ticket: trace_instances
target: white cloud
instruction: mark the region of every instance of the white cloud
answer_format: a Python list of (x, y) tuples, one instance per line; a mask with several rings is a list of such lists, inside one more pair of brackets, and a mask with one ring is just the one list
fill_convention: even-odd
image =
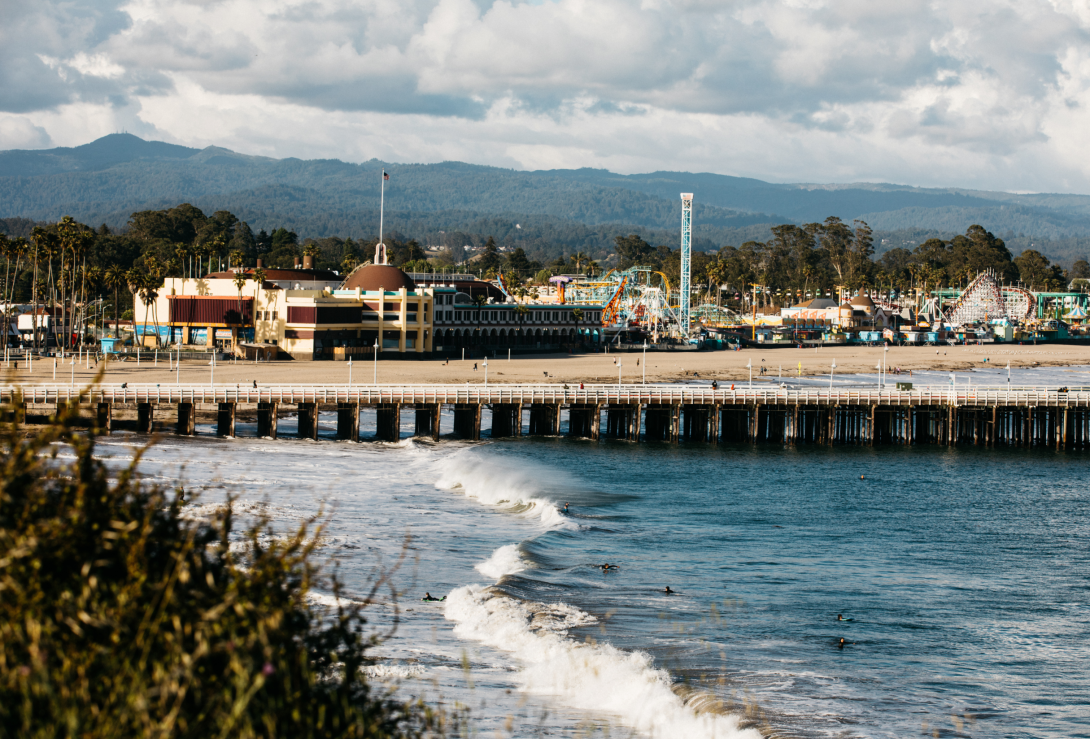
[(1090, 9), (1075, 0), (961, 0), (876, 3), (859, 0), (675, 0), (557, 0), (551, 3), (504, 0), (132, 0), (123, 6), (108, 0), (21, 1), (0, 33), (0, 111), (0, 147), (74, 145), (119, 128), (188, 145), (218, 144), (253, 154), (425, 161), (456, 159), (526, 168), (597, 166), (623, 171), (702, 170), (790, 181), (875, 180), (1027, 190), (1090, 190), (1090, 147), (1083, 141), (1090, 101)]

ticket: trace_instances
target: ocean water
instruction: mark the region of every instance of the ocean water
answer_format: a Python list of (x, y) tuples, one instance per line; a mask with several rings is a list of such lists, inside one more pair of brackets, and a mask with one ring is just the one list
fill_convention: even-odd
[[(201, 492), (198, 517), (233, 492), (241, 513), (262, 511), (283, 531), (322, 510), (328, 520), (320, 552), (334, 559), (351, 596), (365, 593), (376, 570), (407, 556), (370, 616), (375, 629), (397, 628), (381, 648), (371, 678), (449, 707), (467, 707), (480, 736), (805, 737), (1090, 737), (1090, 495), (1086, 480), (1090, 455), (1039, 450), (669, 445), (531, 438), (476, 443), (403, 439), (399, 444), (247, 439), (257, 430), (240, 423), (237, 439), (216, 439), (208, 426), (194, 439), (162, 438), (142, 466), (149, 479)], [(102, 442), (102, 454), (121, 464), (144, 439), (119, 433)], [(322, 417), (323, 433), (333, 433), (335, 417)], [(425, 590), (447, 601), (421, 603)]]

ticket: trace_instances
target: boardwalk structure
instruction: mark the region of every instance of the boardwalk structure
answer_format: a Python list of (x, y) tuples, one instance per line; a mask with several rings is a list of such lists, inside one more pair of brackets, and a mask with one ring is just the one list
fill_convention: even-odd
[(590, 385), (580, 388), (558, 385), (408, 385), (404, 386), (288, 385), (255, 388), (217, 385), (126, 385), (80, 388), (67, 385), (30, 385), (0, 387), (0, 402), (8, 416), (23, 420), (50, 415), (66, 405), (78, 405), (83, 422), (109, 432), (126, 415), (124, 423), (138, 432), (169, 431), (183, 435), (193, 435), (198, 412), (214, 422), (219, 435), (234, 436), (236, 419), (241, 412), (256, 420), (258, 436), (277, 438), (279, 418), (292, 413), (297, 419), (297, 436), (318, 439), (318, 413), (337, 413), (336, 438), (359, 441), (361, 408), (375, 413), (377, 440), (397, 440), (403, 413), (414, 413), (416, 434), (438, 439), (443, 410), (452, 411), (454, 436), (472, 440), (481, 439), (483, 410), (490, 409), (492, 438), (532, 435), (566, 435), (597, 440), (601, 437), (650, 442), (758, 443), (1003, 445), (1077, 449), (1090, 448), (1090, 391), (1031, 388), (917, 388), (910, 391), (891, 390), (750, 388), (728, 389), (689, 385)]

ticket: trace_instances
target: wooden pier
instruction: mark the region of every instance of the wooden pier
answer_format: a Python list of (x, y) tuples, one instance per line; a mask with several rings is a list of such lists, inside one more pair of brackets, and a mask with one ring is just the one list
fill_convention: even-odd
[(1074, 449), (1090, 448), (1090, 392), (1032, 388), (919, 388), (911, 391), (838, 389), (828, 390), (767, 387), (728, 389), (686, 385), (590, 385), (580, 389), (558, 385), (271, 386), (257, 388), (217, 385), (100, 385), (88, 390), (67, 385), (30, 385), (0, 387), (0, 403), (9, 417), (30, 422), (70, 405), (78, 406), (81, 421), (105, 431), (124, 426), (141, 433), (162, 432), (193, 435), (198, 415), (213, 423), (219, 436), (235, 436), (239, 414), (256, 421), (256, 436), (278, 438), (280, 417), (295, 415), (299, 438), (319, 438), (318, 413), (337, 413), (335, 438), (360, 441), (361, 408), (375, 412), (376, 440), (399, 439), (403, 412), (414, 412), (416, 434), (438, 439), (444, 408), (453, 413), (453, 436), (473, 440), (481, 439), (483, 410), (490, 409), (492, 438), (537, 435), (657, 442), (816, 444), (920, 444), (1039, 447)]

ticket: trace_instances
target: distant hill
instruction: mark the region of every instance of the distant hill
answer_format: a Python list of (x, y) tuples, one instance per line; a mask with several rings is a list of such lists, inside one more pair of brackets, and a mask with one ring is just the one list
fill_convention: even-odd
[(820, 221), (833, 214), (847, 221), (863, 217), (874, 229), (885, 249), (900, 245), (899, 233), (959, 234), (975, 222), (1001, 236), (1061, 245), (1064, 253), (1048, 255), (1063, 260), (1081, 249), (1079, 240), (1090, 236), (1090, 196), (1057, 194), (1027, 195), (954, 189), (927, 189), (885, 184), (818, 185), (777, 183), (706, 173), (660, 172), (625, 176), (598, 169), (560, 170), (526, 172), (454, 162), (432, 164), (348, 163), (337, 160), (275, 159), (243, 155), (213, 146), (202, 150), (142, 139), (129, 134), (113, 134), (83, 146), (38, 151), (16, 150), (0, 152), (0, 218), (53, 222), (67, 214), (87, 223), (123, 229), (131, 212), (192, 202), (207, 213), (228, 209), (255, 230), (286, 227), (305, 237), (339, 236), (363, 239), (378, 233), (379, 173), (384, 166), (392, 176), (386, 187), (388, 228), (437, 244), (440, 232), (493, 233), (511, 243), (537, 241), (539, 253), (553, 243), (558, 250), (609, 251), (613, 235), (637, 231), (659, 243), (676, 244), (680, 219), (679, 192), (695, 192), (694, 233), (697, 249), (766, 238), (771, 225)]

